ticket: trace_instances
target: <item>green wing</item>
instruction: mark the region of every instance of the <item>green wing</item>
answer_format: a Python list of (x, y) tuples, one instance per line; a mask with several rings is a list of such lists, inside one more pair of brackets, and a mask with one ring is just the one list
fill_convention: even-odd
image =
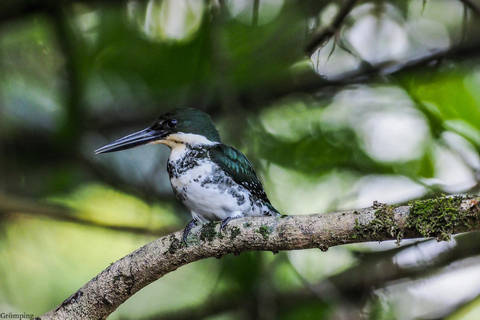
[(256, 197), (261, 199), (268, 203), (270, 203), (261, 183), (257, 177), (252, 165), (244, 154), (234, 148), (222, 144), (218, 144), (208, 150), (209, 157), (237, 183), (242, 185)]

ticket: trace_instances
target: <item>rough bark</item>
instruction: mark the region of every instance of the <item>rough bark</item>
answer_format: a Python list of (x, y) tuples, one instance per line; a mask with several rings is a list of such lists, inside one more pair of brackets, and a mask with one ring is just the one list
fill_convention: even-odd
[(363, 209), (329, 213), (298, 216), (244, 218), (231, 221), (219, 234), (219, 223), (207, 224), (191, 233), (187, 246), (181, 242), (182, 231), (175, 232), (147, 244), (111, 265), (72, 295), (56, 308), (37, 319), (104, 319), (131, 296), (147, 285), (182, 266), (204, 258), (217, 257), (230, 253), (237, 254), (248, 251), (271, 251), (275, 253), (284, 250), (298, 250), (310, 248), (318, 248), (325, 250), (332, 246), (361, 242), (391, 240), (399, 241), (403, 238), (435, 237), (439, 240), (448, 240), (451, 234), (480, 230), (479, 197), (442, 197), (431, 200), (416, 201), (407, 206), (390, 206), (374, 202), (373, 206)]

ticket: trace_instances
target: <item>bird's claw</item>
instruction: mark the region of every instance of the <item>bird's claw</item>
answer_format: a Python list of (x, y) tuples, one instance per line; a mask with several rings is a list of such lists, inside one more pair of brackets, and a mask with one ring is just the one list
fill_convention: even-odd
[(192, 219), (185, 228), (183, 234), (183, 240), (184, 244), (187, 244), (187, 239), (190, 232), (193, 227), (197, 225), (197, 221), (196, 219)]
[(233, 218), (230, 216), (225, 219), (221, 221), (220, 228), (219, 232), (221, 233), (222, 229), (225, 227), (228, 222), (230, 222)]
[[(185, 228), (184, 230), (182, 239), (184, 244), (187, 244), (187, 239), (190, 232), (193, 227), (197, 225), (197, 221), (196, 219), (192, 219)], [(220, 228), (219, 232), (222, 233), (221, 232), (226, 225), (234, 218), (230, 216), (225, 219), (221, 221)]]

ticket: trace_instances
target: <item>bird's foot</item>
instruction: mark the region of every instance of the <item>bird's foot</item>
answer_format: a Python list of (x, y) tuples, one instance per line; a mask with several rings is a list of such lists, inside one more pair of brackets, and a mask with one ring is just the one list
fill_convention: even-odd
[(184, 244), (187, 244), (187, 238), (192, 228), (197, 225), (197, 221), (196, 219), (192, 219), (185, 228), (183, 234), (183, 240)]
[(223, 229), (231, 220), (243, 217), (243, 215), (234, 215), (230, 216), (221, 221), (221, 222), (219, 231), (220, 235)]
[(226, 226), (226, 224), (232, 220), (233, 219), (235, 218), (231, 216), (230, 216), (225, 219), (221, 221), (220, 228), (219, 232), (221, 233), (222, 229)]

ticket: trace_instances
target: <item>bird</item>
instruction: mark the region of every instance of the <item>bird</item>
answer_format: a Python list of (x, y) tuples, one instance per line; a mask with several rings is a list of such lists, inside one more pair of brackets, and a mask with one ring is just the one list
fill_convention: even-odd
[(149, 127), (121, 138), (95, 150), (96, 154), (115, 152), (149, 144), (164, 144), (171, 149), (167, 164), (167, 170), (172, 188), (176, 198), (182, 202), (191, 213), (192, 219), (185, 228), (182, 239), (186, 244), (189, 233), (194, 226), (214, 221), (221, 221), (220, 231), (233, 219), (244, 217), (263, 216), (281, 216), (278, 210), (273, 207), (251, 163), (243, 153), (232, 147), (222, 143), (220, 136), (209, 115), (201, 110), (191, 108), (174, 110), (164, 113)]

